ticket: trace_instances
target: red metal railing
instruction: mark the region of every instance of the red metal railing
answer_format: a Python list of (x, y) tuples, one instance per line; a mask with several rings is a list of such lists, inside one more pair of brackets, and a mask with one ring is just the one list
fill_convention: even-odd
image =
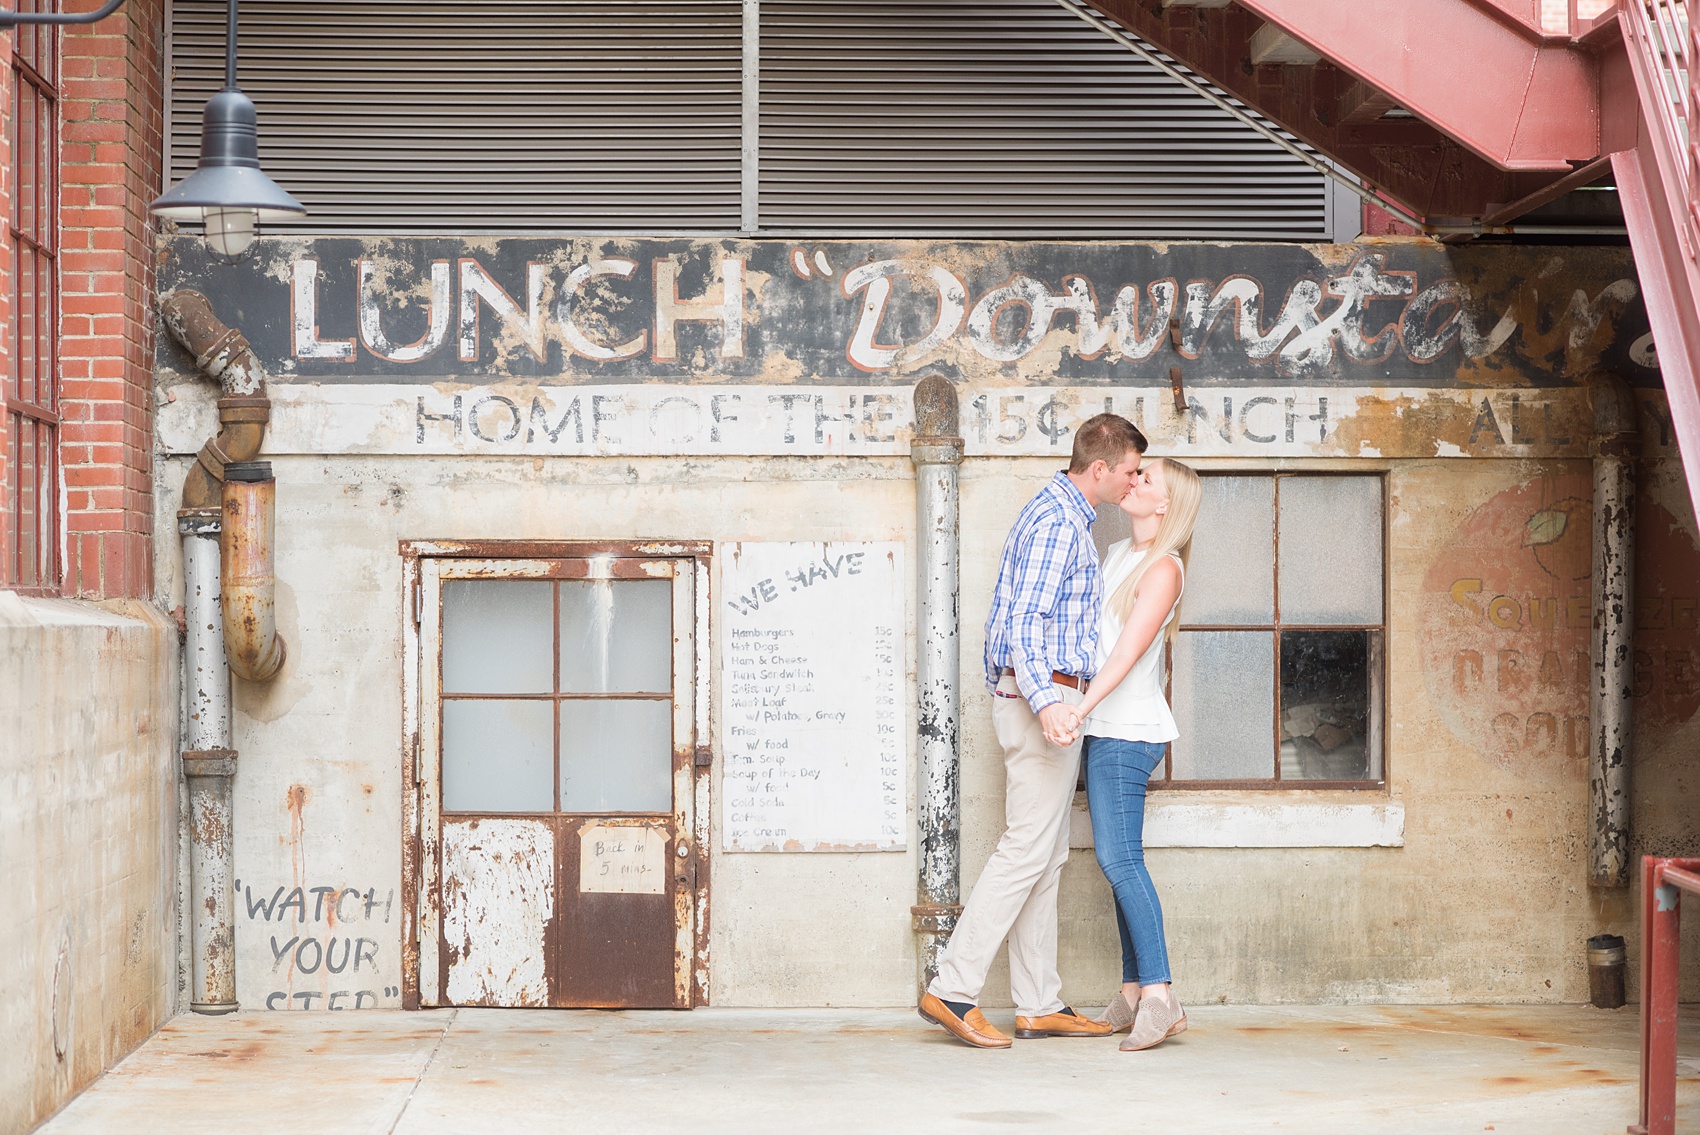
[(1676, 1098), (1680, 905), (1680, 891), (1700, 895), (1700, 859), (1647, 857), (1643, 859), (1642, 885), (1643, 901), (1641, 947), (1640, 951), (1642, 987), (1640, 1006), (1641, 1038), (1640, 1123), (1628, 1128), (1630, 1135), (1674, 1135)]
[(1682, 202), (1682, 216), (1676, 218), (1686, 237), (1685, 254), (1692, 260), (1700, 251), (1697, 228), (1700, 224), (1700, 155), (1693, 127), (1699, 119), (1692, 66), (1698, 55), (1696, 30), (1689, 21), (1689, 0), (1621, 0), (1622, 25), (1630, 48), (1639, 58), (1649, 83), (1643, 89), (1643, 106), (1663, 170), (1678, 183), (1670, 188), (1679, 191), (1671, 196)]

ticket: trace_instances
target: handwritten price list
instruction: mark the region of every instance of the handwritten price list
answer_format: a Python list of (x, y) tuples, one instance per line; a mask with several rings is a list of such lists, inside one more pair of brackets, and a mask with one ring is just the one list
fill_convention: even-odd
[(727, 851), (903, 850), (906, 846), (903, 687), (904, 660), (902, 544), (892, 543), (742, 543), (726, 547), (722, 562), (722, 662), (723, 844)]

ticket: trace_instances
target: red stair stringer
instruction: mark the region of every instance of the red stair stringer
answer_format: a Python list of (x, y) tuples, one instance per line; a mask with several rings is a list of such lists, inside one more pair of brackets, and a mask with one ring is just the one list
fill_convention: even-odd
[[(1669, 91), (1658, 71), (1659, 61), (1650, 45), (1635, 0), (1620, 5), (1624, 44), (1639, 104), (1633, 148), (1612, 152), (1611, 161), (1657, 351), (1658, 361), (1691, 499), (1700, 505), (1700, 261), (1700, 231), (1695, 224), (1695, 187)], [(1691, 88), (1681, 94), (1688, 111), (1695, 105)]]

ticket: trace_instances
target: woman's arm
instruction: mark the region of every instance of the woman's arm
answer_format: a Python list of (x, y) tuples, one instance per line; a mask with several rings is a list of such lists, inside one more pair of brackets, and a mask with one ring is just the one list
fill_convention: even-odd
[(1115, 690), (1155, 639), (1180, 593), (1181, 573), (1179, 565), (1166, 555), (1161, 561), (1149, 568), (1140, 583), (1135, 605), (1103, 669), (1091, 679), (1087, 695), (1075, 709), (1082, 719)]

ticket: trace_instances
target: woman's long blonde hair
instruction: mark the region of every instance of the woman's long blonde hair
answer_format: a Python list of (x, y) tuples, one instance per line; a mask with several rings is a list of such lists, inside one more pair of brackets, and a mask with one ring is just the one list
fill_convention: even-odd
[[(1190, 547), (1201, 503), (1202, 489), (1198, 474), (1191, 468), (1171, 458), (1158, 458), (1168, 496), (1168, 505), (1152, 543), (1128, 576), (1110, 598), (1111, 609), (1119, 620), (1125, 623), (1135, 607), (1138, 586), (1149, 569), (1171, 553), (1178, 554), (1184, 571), (1190, 555)], [(1166, 635), (1172, 640), (1179, 622), (1178, 617), (1168, 624)]]

